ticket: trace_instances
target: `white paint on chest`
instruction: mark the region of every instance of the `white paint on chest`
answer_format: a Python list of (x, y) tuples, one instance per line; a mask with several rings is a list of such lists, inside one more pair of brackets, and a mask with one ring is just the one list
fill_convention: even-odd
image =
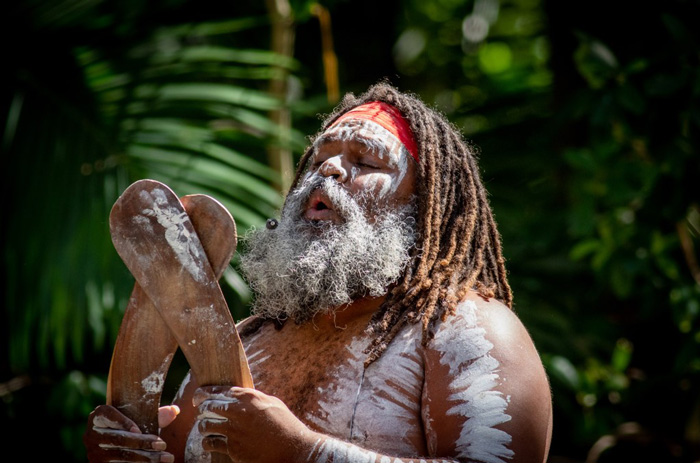
[(325, 432), (337, 436), (350, 437), (351, 421), (358, 389), (360, 383), (365, 355), (363, 352), (368, 342), (365, 337), (356, 338), (346, 347), (347, 353), (347, 359), (331, 373), (331, 381), (323, 388), (324, 398), (318, 401), (317, 409), (308, 411), (305, 416), (306, 420)]
[[(380, 359), (364, 371), (365, 350), (371, 340), (364, 334), (355, 338), (346, 346), (346, 358), (328, 374), (329, 381), (316, 387), (321, 397), (312, 409), (306, 411), (302, 419), (314, 428), (325, 434), (356, 443), (361, 447), (382, 449), (382, 453), (401, 455), (417, 454), (424, 449), (422, 429), (420, 422), (421, 393), (423, 382), (423, 362), (419, 351), (420, 339), (420, 326), (412, 325), (401, 332)], [(263, 353), (253, 352), (259, 358), (264, 358)]]
[[(428, 463), (426, 459), (412, 458), (400, 458), (381, 455), (369, 450), (361, 448), (355, 445), (332, 438), (320, 439), (316, 442), (308, 456), (307, 461), (315, 463)], [(441, 459), (437, 460), (434, 459), (429, 462), (438, 463), (455, 463), (454, 461)]]
[(457, 316), (452, 317), (440, 327), (434, 339), (435, 348), (442, 353), (441, 364), (449, 367), (451, 379), (448, 400), (451, 405), (446, 414), (465, 418), (456, 447), (459, 456), (468, 460), (486, 463), (504, 463), (504, 459), (511, 459), (515, 453), (507, 446), (513, 441), (509, 434), (494, 427), (512, 419), (506, 412), (508, 404), (502, 393), (497, 391), (499, 362), (489, 354), (494, 345), (485, 338), (485, 330), (477, 324), (476, 305), (471, 300), (460, 305)]
[(266, 385), (263, 379), (264, 375), (257, 374), (260, 371), (264, 371), (267, 367), (263, 364), (272, 356), (267, 354), (264, 348), (258, 347), (258, 343), (256, 341), (261, 335), (264, 330), (260, 330), (243, 341), (251, 375), (255, 378), (256, 388), (259, 389), (264, 390)]
[(400, 332), (380, 359), (369, 367), (365, 375), (365, 380), (358, 398), (352, 436), (353, 441), (366, 442), (373, 446), (381, 445), (383, 451), (389, 454), (405, 454), (407, 449), (417, 450), (416, 444), (424, 440), (420, 425), (421, 399), (424, 376), (424, 367), (420, 349), (420, 326), (411, 324)]

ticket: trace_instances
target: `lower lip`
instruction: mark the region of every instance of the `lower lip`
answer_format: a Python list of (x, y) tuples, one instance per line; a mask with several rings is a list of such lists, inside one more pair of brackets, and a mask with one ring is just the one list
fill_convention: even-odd
[(304, 217), (305, 219), (315, 221), (337, 221), (337, 216), (332, 209), (323, 209), (319, 210), (313, 209), (309, 209), (305, 212)]

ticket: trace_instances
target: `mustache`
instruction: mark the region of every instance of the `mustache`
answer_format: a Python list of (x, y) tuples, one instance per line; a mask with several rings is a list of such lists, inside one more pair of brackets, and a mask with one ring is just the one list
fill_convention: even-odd
[(324, 177), (316, 172), (306, 179), (296, 188), (289, 194), (283, 210), (282, 219), (285, 220), (301, 217), (308, 202), (312, 194), (317, 190), (321, 190), (324, 195), (329, 207), (336, 211), (339, 217), (346, 220), (358, 212), (359, 205), (358, 198), (354, 198), (332, 177)]
[[(324, 183), (328, 180), (333, 180), (329, 177), (324, 177), (317, 173), (315, 173), (302, 181), (301, 185), (299, 185), (291, 192), (290, 196), (301, 201), (307, 201), (312, 193), (317, 189), (324, 187)], [(332, 186), (327, 186), (324, 188), (332, 188)]]

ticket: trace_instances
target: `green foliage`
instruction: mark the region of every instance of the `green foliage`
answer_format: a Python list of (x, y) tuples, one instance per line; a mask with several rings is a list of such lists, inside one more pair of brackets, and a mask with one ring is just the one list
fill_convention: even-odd
[[(534, 338), (548, 372), (554, 393), (555, 421), (552, 460), (583, 461), (596, 442), (623, 441), (619, 430), (632, 421), (647, 430), (618, 461), (693, 461), (698, 459), (700, 402), (700, 215), (698, 136), (700, 125), (700, 70), (695, 2), (676, 0), (641, 11), (633, 2), (543, 2), (539, 0), (404, 0), (400, 5), (336, 1), (322, 2), (331, 12), (341, 71), (346, 88), (360, 91), (383, 77), (394, 77), (399, 88), (414, 92), (446, 114), (480, 150), (480, 164), (503, 239), (517, 313)], [(267, 113), (284, 105), (294, 108), (294, 126), (308, 132), (317, 129), (316, 112), (328, 110), (321, 82), (319, 38), (308, 0), (291, 1), (300, 35), (293, 60), (268, 51), (268, 21), (258, 3), (236, 5), (240, 12), (213, 2), (166, 1), (157, 3), (101, 1), (84, 3), (24, 1), (7, 15), (14, 85), (6, 88), (7, 114), (3, 141), (4, 191), (10, 220), (2, 230), (7, 321), (2, 329), (8, 352), (0, 380), (1, 413), (19, 430), (31, 427), (30, 417), (44, 415), (66, 425), (45, 439), (69, 459), (82, 460), (80, 436), (88, 409), (103, 401), (104, 379), (116, 333), (133, 281), (110, 244), (107, 216), (119, 193), (134, 179), (149, 177), (167, 182), (178, 194), (207, 193), (220, 200), (235, 216), (240, 233), (263, 222), (279, 206), (278, 173), (267, 167), (266, 148), (277, 141), (299, 153), (306, 141), (296, 130), (283, 140)], [(244, 315), (249, 292), (234, 263), (224, 274), (224, 289), (237, 319)], [(312, 93), (299, 100), (299, 88), (284, 101), (269, 96), (269, 82), (290, 73)], [(382, 30), (357, 35), (353, 24), (370, 24), (380, 16)], [(351, 60), (346, 35), (362, 53), (360, 61)], [(662, 453), (644, 452), (649, 442), (664, 442)], [(30, 378), (15, 390), (11, 377)], [(22, 436), (12, 434), (19, 444), (29, 444)]]
[[(208, 193), (223, 203), (236, 219), (239, 235), (261, 224), (280, 207), (282, 195), (274, 186), (280, 175), (266, 165), (267, 140), (274, 139), (298, 153), (306, 144), (297, 131), (280, 140), (278, 127), (267, 118), (270, 111), (291, 103), (274, 98), (267, 93), (269, 81), (296, 70), (299, 63), (257, 47), (249, 38), (267, 35), (267, 20), (258, 16), (191, 22), (181, 11), (179, 21), (154, 27), (148, 14), (169, 12), (164, 4), (151, 11), (135, 8), (115, 25), (122, 6), (97, 2), (68, 7), (68, 2), (58, 5), (39, 4), (18, 6), (12, 17), (16, 22), (28, 25), (20, 39), (11, 57), (14, 85), (8, 89), (10, 106), (2, 145), (6, 164), (5, 198), (12, 198), (7, 215), (12, 218), (3, 234), (3, 264), (8, 278), (5, 289), (7, 359), (3, 358), (0, 382), (9, 381), (14, 375), (28, 375), (30, 382), (16, 391), (0, 387), (2, 420), (11, 419), (17, 434), (30, 427), (26, 415), (50, 417), (60, 423), (46, 439), (53, 442), (54, 457), (63, 456), (74, 461), (85, 460), (81, 439), (87, 414), (105, 399), (105, 380), (111, 351), (134, 281), (110, 244), (108, 221), (111, 206), (122, 191), (136, 179), (153, 178), (166, 182), (177, 194)], [(246, 315), (250, 292), (236, 271), (235, 259), (221, 282), (236, 320)], [(46, 48), (48, 59), (34, 47), (37, 42)]]
[[(533, 335), (551, 378), (555, 404), (554, 454), (582, 460), (600, 436), (613, 435), (625, 421), (637, 421), (650, 431), (649, 441), (672, 442), (688, 460), (700, 436), (692, 431), (698, 405), (700, 342), (698, 250), (699, 226), (698, 96), (700, 75), (697, 51), (698, 38), (691, 21), (697, 6), (685, 1), (659, 5), (635, 20), (631, 2), (581, 4), (529, 1), (446, 2), (409, 2), (394, 50), (395, 63), (402, 76), (401, 86), (417, 92), (444, 112), (481, 148), (480, 162), (504, 242), (517, 313)], [(653, 405), (659, 397), (673, 397), (664, 407)]]

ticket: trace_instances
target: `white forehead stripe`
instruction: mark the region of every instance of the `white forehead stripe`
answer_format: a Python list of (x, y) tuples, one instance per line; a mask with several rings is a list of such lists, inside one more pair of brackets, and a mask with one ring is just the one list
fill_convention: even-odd
[(342, 122), (332, 127), (323, 133), (314, 143), (314, 147), (316, 150), (321, 143), (329, 141), (344, 141), (357, 140), (367, 145), (368, 148), (374, 150), (379, 158), (383, 158), (386, 155), (390, 156), (389, 161), (398, 165), (404, 165), (410, 154), (406, 148), (397, 137), (378, 123), (368, 120), (351, 119)]
[[(314, 144), (314, 149), (318, 149), (320, 144), (330, 141), (345, 141), (356, 140), (366, 145), (369, 150), (373, 150), (381, 160), (387, 155), (389, 166), (397, 168), (397, 172), (392, 177), (391, 181), (385, 182), (379, 195), (383, 196), (390, 192), (395, 192), (408, 170), (409, 158), (413, 158), (403, 143), (391, 132), (376, 122), (362, 119), (350, 119), (333, 126), (321, 135)], [(354, 170), (350, 172), (353, 179), (357, 176), (358, 171)]]

